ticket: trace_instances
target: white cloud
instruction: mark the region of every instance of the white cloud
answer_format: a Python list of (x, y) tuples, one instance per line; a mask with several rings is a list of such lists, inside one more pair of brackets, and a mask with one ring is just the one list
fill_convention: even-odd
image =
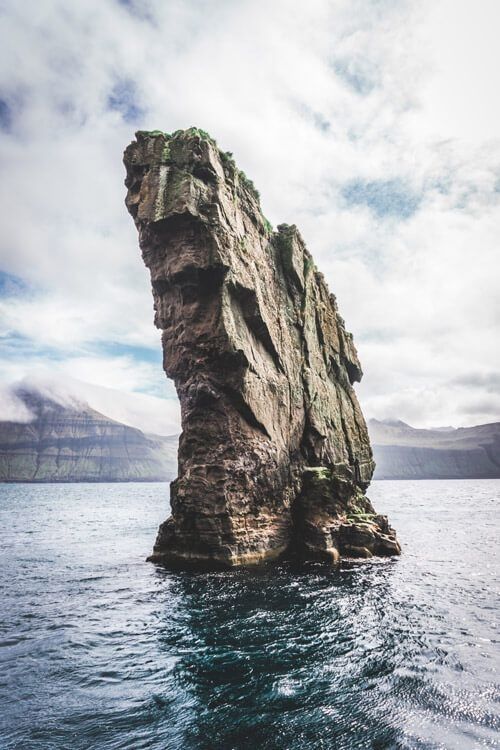
[(119, 390), (84, 381), (66, 374), (49, 372), (40, 370), (7, 386), (0, 385), (0, 421), (29, 422), (33, 419), (33, 415), (17, 393), (17, 389), (27, 389), (68, 408), (80, 408), (86, 405), (114, 420), (139, 428), (145, 432), (164, 435), (180, 433), (180, 413), (178, 400), (160, 398), (149, 395), (125, 391), (123, 382), (119, 382)]
[[(0, 96), (9, 106), (13, 125), (0, 141), (0, 169), (9, 176), (1, 187), (0, 269), (23, 278), (30, 291), (0, 299), (0, 329), (7, 340), (22, 336), (24, 354), (11, 353), (3, 366), (4, 377), (20, 376), (48, 361), (60, 373), (119, 388), (169, 394), (158, 366), (141, 360), (141, 355), (112, 356), (106, 344), (159, 348), (146, 269), (142, 266), (135, 230), (125, 210), (121, 154), (137, 127), (171, 130), (195, 124), (210, 131), (254, 181), (261, 192), (264, 213), (274, 222), (296, 223), (339, 300), (340, 309), (357, 341), (366, 376), (359, 391), (367, 415), (401, 417), (418, 425), (498, 420), (498, 403), (488, 395), (481, 379), (450, 387), (453, 378), (498, 371), (498, 311), (495, 275), (498, 265), (500, 152), (498, 103), (490, 78), (500, 66), (500, 52), (494, 34), (500, 14), (495, 0), (430, 2), (379, 0), (296, 1), (138, 2), (40, 0), (37, 4), (3, 3), (3, 37), (0, 49)], [(401, 185), (392, 215), (375, 210), (368, 197), (380, 186)], [(118, 84), (133, 95), (138, 121), (127, 122), (129, 102), (109, 104)], [(404, 220), (393, 213), (406, 198), (417, 197)], [(346, 199), (345, 186), (355, 181), (360, 187), (357, 203)], [(370, 186), (363, 205), (362, 187)]]
[(33, 420), (33, 415), (29, 409), (19, 397), (15, 394), (10, 385), (0, 384), (0, 421), (7, 421), (19, 423), (28, 423)]
[(429, 5), (425, 28), (425, 49), (435, 74), (426, 79), (421, 88), (419, 98), (426, 117), (419, 117), (416, 124), (416, 136), (421, 138), (423, 133), (438, 137), (452, 137), (476, 144), (483, 140), (498, 139), (499, 102), (494, 92), (496, 75), (500, 62), (500, 52), (498, 44), (498, 31), (500, 20), (500, 6), (496, 0), (482, 0), (478, 3), (471, 0), (442, 0)]

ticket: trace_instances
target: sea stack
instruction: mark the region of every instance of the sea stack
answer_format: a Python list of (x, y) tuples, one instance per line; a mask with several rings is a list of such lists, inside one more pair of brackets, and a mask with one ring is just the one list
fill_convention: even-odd
[(143, 259), (151, 275), (156, 325), (162, 332), (165, 373), (173, 380), (181, 403), (182, 425), (178, 456), (178, 477), (171, 484), (171, 516), (160, 527), (151, 560), (175, 567), (229, 567), (259, 563), (284, 556), (335, 563), (341, 558), (400, 554), (400, 547), (386, 517), (377, 514), (365, 494), (375, 468), (366, 425), (352, 385), (363, 376), (352, 338), (337, 310), (336, 301), (295, 226), (282, 224), (274, 231), (260, 209), (259, 195), (251, 181), (237, 168), (231, 154), (222, 152), (206, 132), (192, 128), (172, 134), (140, 131), (125, 152), (127, 207), (137, 226)]

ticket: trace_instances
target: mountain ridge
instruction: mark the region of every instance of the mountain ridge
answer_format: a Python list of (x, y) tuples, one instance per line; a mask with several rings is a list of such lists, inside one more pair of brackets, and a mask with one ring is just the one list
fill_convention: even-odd
[[(166, 435), (145, 431), (112, 418), (93, 408), (83, 398), (60, 396), (49, 397), (33, 386), (21, 385), (15, 387), (16, 395), (33, 415), (32, 421), (0, 420), (0, 482), (39, 482), (169, 481), (176, 476), (178, 433)], [(415, 428), (401, 420), (389, 419), (369, 419), (368, 424), (376, 465), (374, 479), (485, 478), (500, 478), (500, 421), (465, 427)]]
[(500, 478), (500, 421), (477, 426), (448, 429), (437, 428), (427, 429), (414, 428), (400, 421), (371, 419), (368, 423), (376, 465), (375, 479), (417, 479)]
[(139, 429), (116, 421), (95, 410), (83, 401), (72, 400), (65, 404), (43, 395), (35, 390), (24, 386), (16, 388), (15, 393), (33, 415), (33, 420), (25, 422), (0, 421), (0, 482), (64, 482), (167, 481), (175, 477), (176, 469), (177, 436), (162, 436), (145, 433)]

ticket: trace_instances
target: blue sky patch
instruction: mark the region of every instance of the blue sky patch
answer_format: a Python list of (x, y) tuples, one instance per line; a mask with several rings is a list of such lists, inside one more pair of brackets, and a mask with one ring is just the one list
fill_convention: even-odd
[(28, 285), (19, 277), (1, 270), (0, 271), (0, 296), (5, 297), (27, 293), (28, 289)]
[(41, 345), (26, 335), (14, 331), (10, 331), (0, 337), (0, 342), (2, 350), (2, 359), (4, 363), (9, 361), (20, 362), (24, 362), (29, 369), (28, 363), (33, 362), (35, 358), (46, 364), (63, 361), (66, 356), (65, 352), (56, 349), (45, 345)]
[(137, 102), (136, 95), (136, 87), (133, 81), (125, 79), (116, 83), (108, 97), (107, 104), (109, 109), (120, 112), (125, 122), (137, 122), (143, 116), (144, 111)]
[(96, 344), (94, 348), (101, 354), (115, 357), (122, 356), (129, 356), (139, 361), (158, 364), (160, 372), (162, 369), (162, 348), (160, 342), (154, 348), (150, 347), (131, 345), (118, 342), (107, 341)]
[[(10, 362), (19, 363), (23, 362), (28, 371), (34, 365), (42, 364), (57, 371), (60, 365), (69, 362), (75, 357), (84, 356), (99, 361), (101, 357), (119, 360), (126, 357), (132, 371), (142, 364), (151, 364), (157, 373), (157, 378), (147, 377), (141, 387), (133, 388), (136, 392), (163, 398), (176, 398), (175, 390), (172, 382), (164, 376), (162, 364), (162, 351), (160, 343), (154, 348), (130, 345), (110, 341), (100, 342), (93, 342), (79, 348), (71, 347), (61, 348), (42, 343), (30, 337), (15, 331), (9, 331), (0, 336), (0, 343), (4, 364)], [(116, 387), (111, 378), (108, 387)]]
[(341, 194), (348, 206), (364, 205), (380, 218), (392, 217), (396, 218), (407, 219), (416, 212), (421, 202), (421, 195), (417, 194), (412, 190), (400, 179), (365, 181), (359, 179), (348, 182), (341, 190)]

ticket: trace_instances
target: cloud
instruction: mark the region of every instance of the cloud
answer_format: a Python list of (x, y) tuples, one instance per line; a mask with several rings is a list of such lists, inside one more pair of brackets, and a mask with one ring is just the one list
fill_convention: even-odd
[(451, 381), (451, 384), (458, 385), (477, 387), (479, 386), (489, 393), (496, 393), (500, 395), (500, 373), (496, 372), (479, 373), (471, 372), (471, 373), (457, 377)]
[[(40, 369), (132, 391), (172, 397), (161, 370), (158, 332), (154, 330), (149, 278), (141, 260), (135, 229), (124, 208), (122, 152), (137, 128), (173, 130), (195, 124), (211, 132), (259, 187), (264, 213), (274, 223), (296, 223), (339, 301), (340, 309), (357, 342), (366, 375), (359, 392), (366, 415), (399, 417), (418, 425), (499, 419), (494, 400), (485, 414), (484, 383), (474, 382), (471, 373), (499, 372), (496, 338), (500, 316), (495, 279), (498, 264), (500, 152), (498, 103), (486, 81), (500, 63), (494, 31), (500, 12), (492, 0), (478, 4), (405, 0), (314, 0), (313, 4), (240, 0), (165, 2), (150, 0), (18, 3), (8, 0), (2, 4), (3, 37), (0, 52), (0, 169), (9, 177), (1, 182), (0, 276), (0, 335), (5, 353), (0, 373), (4, 381)], [(463, 408), (474, 403), (483, 405), (475, 412)]]
[(0, 421), (7, 421), (19, 423), (28, 423), (35, 417), (21, 399), (16, 395), (15, 391), (10, 384), (6, 385), (0, 383)]
[(0, 421), (29, 422), (35, 417), (26, 406), (17, 393), (23, 389), (36, 392), (44, 398), (51, 400), (67, 408), (81, 409), (87, 405), (112, 419), (140, 429), (145, 432), (164, 435), (180, 433), (180, 414), (178, 402), (174, 399), (167, 399), (131, 392), (124, 392), (122, 384), (120, 390), (83, 381), (66, 374), (57, 374), (40, 371), (6, 386), (0, 386)]

